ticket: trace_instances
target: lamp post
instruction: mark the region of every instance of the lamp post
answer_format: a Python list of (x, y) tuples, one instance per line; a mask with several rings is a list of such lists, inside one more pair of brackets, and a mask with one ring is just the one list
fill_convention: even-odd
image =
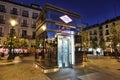
[(43, 35), (43, 51), (42, 56), (43, 60), (45, 57), (45, 53), (44, 48), (45, 50), (45, 46), (46, 42), (45, 44), (46, 32), (46, 28), (45, 24), (42, 28), (44, 32)]
[(13, 60), (14, 58), (13, 49), (12, 51), (13, 47), (13, 40), (14, 34), (15, 30), (14, 32), (14, 26), (18, 23), (14, 20), (11, 20), (10, 23), (12, 26), (11, 30), (10, 31), (10, 38), (9, 49), (9, 53), (8, 60)]

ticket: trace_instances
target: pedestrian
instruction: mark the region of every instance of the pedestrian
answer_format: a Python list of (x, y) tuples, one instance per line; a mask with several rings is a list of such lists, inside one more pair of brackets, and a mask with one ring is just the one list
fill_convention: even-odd
[(44, 49), (41, 49), (39, 53), (40, 58), (43, 58), (44, 56)]
[(0, 59), (1, 59), (3, 51), (3, 48), (1, 46), (0, 51)]
[(96, 52), (97, 56), (99, 56), (99, 52), (97, 50)]
[(35, 60), (40, 61), (42, 58), (42, 49), (38, 48), (36, 50), (35, 56)]
[(118, 50), (119, 49), (115, 48), (115, 58), (118, 59)]
[(88, 60), (87, 51), (84, 51), (83, 55), (84, 57), (84, 61), (86, 62)]
[(0, 60), (1, 58), (1, 52), (0, 54)]

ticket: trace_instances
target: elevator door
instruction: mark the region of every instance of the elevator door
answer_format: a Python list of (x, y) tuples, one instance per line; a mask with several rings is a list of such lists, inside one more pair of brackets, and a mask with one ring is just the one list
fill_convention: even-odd
[(69, 58), (70, 60), (69, 54), (70, 56), (69, 52), (70, 54), (69, 50), (70, 52), (69, 48), (70, 44), (69, 45), (70, 41), (68, 37), (62, 37), (64, 38), (60, 38), (58, 41), (58, 63), (59, 67), (69, 67), (70, 65), (70, 61)]

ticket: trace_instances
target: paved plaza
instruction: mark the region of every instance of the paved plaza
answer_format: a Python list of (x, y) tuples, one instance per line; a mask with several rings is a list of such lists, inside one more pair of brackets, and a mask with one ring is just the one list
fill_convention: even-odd
[(20, 63), (13, 64), (1, 65), (0, 68), (0, 80), (51, 80), (49, 78), (38, 69), (35, 68), (34, 61), (34, 57), (32, 56), (28, 56), (30, 57), (24, 57), (22, 62)]
[[(59, 72), (52, 73), (48, 73), (46, 74), (42, 73), (40, 69), (36, 69), (34, 63), (34, 57), (32, 56), (27, 56), (29, 57), (24, 57), (22, 62), (15, 64), (4, 65), (0, 65), (0, 80), (120, 80), (120, 62), (119, 62), (115, 59), (109, 57), (103, 56), (89, 56), (89, 60), (88, 58), (87, 62), (83, 62), (83, 65), (77, 65), (73, 67), (75, 68), (61, 68)], [(4, 60), (0, 60), (0, 64), (2, 61)]]
[(77, 65), (73, 68), (63, 68), (59, 70), (61, 71), (54, 73), (48, 73), (47, 76), (53, 80), (120, 80), (120, 62), (119, 62), (115, 59), (109, 57), (103, 56), (89, 56), (89, 60), (88, 58), (87, 62), (83, 62), (83, 65)]

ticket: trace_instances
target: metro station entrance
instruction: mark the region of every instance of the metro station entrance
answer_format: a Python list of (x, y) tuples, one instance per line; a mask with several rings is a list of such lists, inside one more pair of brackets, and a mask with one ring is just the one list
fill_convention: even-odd
[(72, 65), (72, 61), (74, 56), (71, 55), (75, 53), (72, 53), (72, 43), (71, 45), (72, 41), (71, 37), (72, 39), (71, 35), (58, 35), (58, 66), (61, 67), (71, 67)]
[[(43, 50), (42, 57), (43, 58), (45, 62), (43, 62), (45, 67), (47, 66), (52, 67), (50, 66), (59, 67), (70, 67), (74, 65), (75, 65), (76, 61), (77, 61), (75, 57), (75, 41), (74, 37), (79, 31), (81, 27), (80, 28), (81, 23), (80, 20), (81, 16), (80, 15), (73, 12), (67, 11), (69, 10), (62, 9), (58, 7), (51, 5), (47, 4), (42, 10), (36, 21), (36, 31), (35, 29), (36, 37), (36, 48), (39, 48)], [(43, 61), (42, 59), (41, 62)]]

